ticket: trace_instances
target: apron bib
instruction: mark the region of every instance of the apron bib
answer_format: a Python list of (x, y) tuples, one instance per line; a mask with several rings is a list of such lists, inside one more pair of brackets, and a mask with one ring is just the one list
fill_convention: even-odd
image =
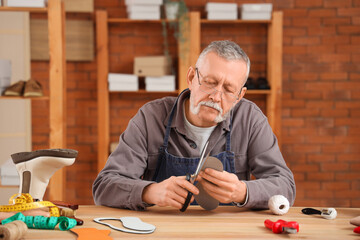
[[(178, 97), (172, 108), (170, 116), (166, 127), (166, 131), (164, 139), (163, 144), (159, 149), (160, 154), (159, 155), (156, 169), (152, 181), (160, 182), (173, 176), (183, 176), (188, 173), (192, 174), (195, 173), (198, 164), (200, 160), (200, 157), (194, 158), (180, 157), (172, 155), (168, 151), (168, 143), (170, 135), (171, 125), (178, 101), (179, 97)], [(217, 158), (222, 162), (225, 171), (231, 173), (235, 173), (234, 157), (235, 153), (230, 151), (231, 143), (230, 132), (231, 134), (232, 124), (230, 124), (230, 131), (226, 135), (226, 150), (215, 155), (210, 155)], [(192, 204), (196, 204), (195, 200)]]

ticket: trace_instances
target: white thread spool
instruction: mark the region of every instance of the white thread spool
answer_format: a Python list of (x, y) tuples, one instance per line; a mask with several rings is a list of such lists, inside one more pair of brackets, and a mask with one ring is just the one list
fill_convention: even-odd
[(327, 209), (322, 209), (321, 214), (322, 217), (329, 220), (335, 219), (337, 216), (337, 211), (333, 208), (325, 208)]
[(272, 213), (278, 215), (282, 215), (288, 212), (290, 205), (288, 199), (282, 195), (275, 195), (271, 197), (268, 202), (268, 206)]

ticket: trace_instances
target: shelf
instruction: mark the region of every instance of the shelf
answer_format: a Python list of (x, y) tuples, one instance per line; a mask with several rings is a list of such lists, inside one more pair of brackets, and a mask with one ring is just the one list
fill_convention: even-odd
[[(44, 8), (14, 7), (0, 7), (0, 11), (18, 11), (34, 13), (47, 13), (48, 25), (48, 36), (50, 57), (49, 64), (49, 89), (50, 95), (36, 98), (14, 97), (0, 97), (2, 99), (20, 99), (43, 100), (49, 100), (49, 149), (66, 148), (66, 71), (65, 48), (65, 17), (64, 4), (63, 0), (48, 0), (48, 6)], [(66, 168), (61, 168), (51, 178), (48, 187), (48, 198), (51, 200), (57, 199), (66, 201)]]
[(271, 94), (271, 90), (269, 89), (264, 90), (260, 89), (248, 89), (245, 94), (245, 95), (250, 94), (262, 94), (266, 95)]
[(44, 7), (46, 8), (37, 8), (33, 7), (35, 8), (25, 7), (12, 7), (2, 6), (1, 8), (0, 6), (0, 11), (20, 11), (25, 12), (42, 13), (46, 13), (48, 10), (48, 8)]
[(109, 36), (109, 24), (114, 23), (137, 24), (147, 24), (151, 23), (158, 24), (163, 22), (163, 19), (157, 20), (136, 20), (124, 18), (108, 18), (107, 11), (97, 10), (96, 15), (97, 55), (97, 60), (98, 70), (97, 74), (98, 104), (98, 161), (97, 163), (98, 171), (102, 170), (109, 155), (110, 131), (110, 125), (109, 110), (110, 106), (109, 99), (109, 95), (122, 93), (138, 95), (145, 94), (155, 94), (178, 95), (183, 89), (187, 88), (187, 74), (189, 66), (194, 66), (201, 51), (201, 26), (205, 24), (254, 24), (254, 28), (258, 24), (265, 24), (268, 29), (267, 34), (267, 66), (266, 73), (271, 89), (251, 89), (246, 91), (246, 94), (253, 95), (263, 95), (266, 99), (266, 114), (272, 127), (280, 143), (281, 129), (281, 109), (282, 79), (282, 39), (283, 17), (282, 12), (277, 11), (273, 12), (271, 20), (213, 20), (201, 19), (200, 12), (189, 12), (188, 20), (184, 22), (179, 30), (182, 34), (185, 40), (178, 43), (178, 52), (184, 55), (178, 58), (178, 90), (171, 92), (149, 92), (145, 90), (121, 92), (123, 91), (109, 92), (108, 88), (107, 79), (109, 68)]
[(23, 99), (38, 100), (49, 100), (49, 97), (48, 96), (36, 97), (30, 97), (14, 96), (0, 96), (0, 99)]
[[(200, 22), (206, 24), (212, 24), (216, 23), (223, 24), (249, 24), (254, 23), (267, 24), (271, 23), (271, 20), (240, 20), (242, 19), (234, 20), (216, 20), (200, 19)], [(160, 19), (156, 20), (142, 20), (123, 18), (110, 18), (106, 20), (109, 23), (161, 23), (165, 21), (166, 22), (177, 22), (177, 20)]]
[(139, 20), (135, 19), (121, 18), (108, 18), (107, 21), (109, 23), (140, 23), (144, 24), (149, 23), (158, 23), (167, 22), (165, 23), (172, 22), (176, 22), (176, 20), (159, 19), (157, 20)]
[(179, 92), (178, 90), (172, 91), (149, 91), (142, 89), (141, 89), (137, 91), (109, 91), (110, 94), (114, 93), (118, 93), (133, 94), (140, 94), (138, 95), (143, 94), (178, 94)]
[(201, 19), (200, 22), (206, 24), (213, 24), (217, 23), (222, 24), (242, 24), (257, 23), (266, 24), (271, 23), (271, 20), (243, 20), (239, 19), (235, 20), (215, 20)]

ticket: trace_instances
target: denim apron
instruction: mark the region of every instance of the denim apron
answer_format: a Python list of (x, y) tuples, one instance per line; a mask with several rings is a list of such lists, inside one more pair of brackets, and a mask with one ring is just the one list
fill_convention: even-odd
[[(173, 176), (183, 176), (187, 174), (187, 173), (191, 174), (195, 173), (198, 164), (200, 160), (200, 157), (196, 158), (179, 157), (171, 154), (167, 151), (169, 136), (170, 138), (171, 125), (178, 101), (179, 97), (178, 97), (172, 108), (170, 116), (167, 124), (166, 129), (163, 145), (159, 149), (160, 154), (159, 155), (156, 169), (152, 181), (160, 182)], [(230, 121), (230, 130), (226, 135), (226, 150), (215, 155), (210, 155), (217, 158), (222, 162), (225, 171), (231, 173), (235, 173), (234, 157), (235, 153), (230, 151), (231, 144), (231, 140), (230, 135), (232, 129), (231, 118)], [(192, 204), (197, 204), (195, 200)]]

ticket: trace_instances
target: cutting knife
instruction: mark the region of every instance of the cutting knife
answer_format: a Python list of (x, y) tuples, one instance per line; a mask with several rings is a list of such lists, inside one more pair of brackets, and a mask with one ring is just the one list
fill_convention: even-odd
[[(205, 144), (200, 156), (200, 159), (196, 169), (195, 173), (191, 175), (188, 172), (186, 175), (186, 180), (193, 184), (194, 184), (195, 181), (208, 157), (210, 153), (210, 152), (208, 153), (206, 157), (204, 157), (205, 155), (205, 153), (209, 143), (209, 139)], [(193, 194), (192, 193), (188, 191), (188, 193), (187, 197), (183, 206), (180, 210), (182, 212), (184, 212), (187, 208), (190, 202), (191, 198)]]

